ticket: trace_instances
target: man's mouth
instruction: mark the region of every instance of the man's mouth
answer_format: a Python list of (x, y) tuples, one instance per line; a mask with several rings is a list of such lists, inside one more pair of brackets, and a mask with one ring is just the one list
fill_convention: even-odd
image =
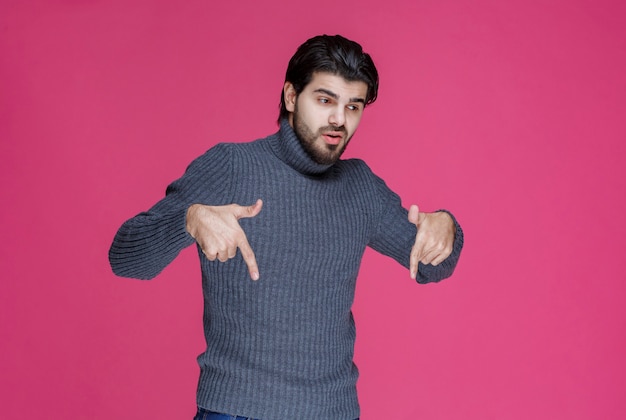
[(338, 145), (341, 141), (343, 137), (343, 133), (341, 132), (326, 132), (322, 134), (322, 136), (327, 144), (330, 145)]

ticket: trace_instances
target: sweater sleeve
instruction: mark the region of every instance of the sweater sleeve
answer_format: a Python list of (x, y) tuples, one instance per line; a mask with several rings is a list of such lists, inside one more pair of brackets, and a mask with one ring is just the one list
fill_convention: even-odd
[(211, 149), (190, 164), (182, 177), (170, 184), (167, 188), (165, 197), (147, 211), (141, 213), (125, 222), (118, 230), (109, 251), (109, 261), (113, 271), (118, 276), (142, 279), (152, 279), (162, 271), (182, 250), (195, 242), (186, 229), (186, 214), (189, 206), (196, 203), (219, 205), (224, 204), (229, 194), (229, 183), (231, 168), (228, 145), (220, 144)]
[[(416, 226), (408, 221), (408, 210), (402, 207), (400, 197), (386, 186), (383, 180), (373, 175), (375, 179), (374, 183), (379, 197), (382, 200), (380, 218), (369, 246), (382, 254), (392, 257), (406, 268), (410, 267), (410, 253), (415, 241), (417, 230)], [(451, 255), (438, 265), (424, 264), (420, 262), (418, 268), (417, 283), (423, 283), (438, 282), (452, 275), (460, 256), (464, 241), (464, 236), (461, 227), (454, 216), (448, 211), (453, 220), (456, 228), (455, 238)]]

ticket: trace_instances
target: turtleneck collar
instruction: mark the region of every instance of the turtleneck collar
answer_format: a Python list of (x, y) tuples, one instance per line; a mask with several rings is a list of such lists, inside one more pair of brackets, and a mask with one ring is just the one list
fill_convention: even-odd
[(270, 142), (272, 148), (275, 154), (284, 162), (299, 172), (308, 175), (318, 175), (327, 171), (333, 164), (319, 164), (313, 160), (302, 146), (293, 129), (286, 118), (280, 120), (280, 129), (277, 135), (271, 137)]

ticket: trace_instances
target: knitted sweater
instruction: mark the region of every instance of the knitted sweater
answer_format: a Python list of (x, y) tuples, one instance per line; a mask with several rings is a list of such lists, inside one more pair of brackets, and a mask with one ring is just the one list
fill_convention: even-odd
[[(217, 145), (191, 163), (183, 176), (168, 187), (165, 197), (149, 210), (129, 220), (119, 229), (109, 252), (111, 266), (117, 275), (143, 279), (153, 278), (174, 259), (182, 249), (195, 242), (186, 230), (186, 209), (193, 203), (216, 205), (236, 204), (249, 205), (261, 198), (265, 204), (257, 217), (239, 220), (259, 263), (260, 281), (250, 281), (247, 267), (240, 255), (226, 262), (210, 261), (199, 251), (204, 298), (204, 332), (208, 349), (197, 358), (201, 370), (196, 403), (205, 409), (267, 420), (280, 419), (353, 419), (360, 416), (356, 388), (358, 372), (353, 362), (355, 327), (351, 311), (360, 263), (367, 245), (408, 268), (411, 248), (415, 240), (416, 227), (410, 223), (398, 196), (359, 159), (341, 160), (332, 165), (320, 165), (310, 159), (287, 122), (283, 120), (278, 133), (249, 143)], [(453, 254), (437, 267), (419, 264), (418, 283), (435, 282), (451, 276), (461, 251), (464, 236), (457, 223)]]

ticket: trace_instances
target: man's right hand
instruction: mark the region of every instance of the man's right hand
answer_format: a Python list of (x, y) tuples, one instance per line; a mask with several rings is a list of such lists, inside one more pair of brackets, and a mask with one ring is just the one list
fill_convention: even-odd
[(242, 218), (255, 217), (261, 210), (263, 203), (260, 199), (254, 205), (244, 206), (233, 204), (222, 206), (211, 206), (199, 204), (193, 204), (188, 208), (186, 218), (186, 229), (200, 246), (205, 256), (211, 261), (217, 260), (224, 262), (231, 258), (235, 257), (238, 247), (247, 265), (252, 280), (259, 280), (259, 271), (254, 253), (243, 230), (237, 220)]

